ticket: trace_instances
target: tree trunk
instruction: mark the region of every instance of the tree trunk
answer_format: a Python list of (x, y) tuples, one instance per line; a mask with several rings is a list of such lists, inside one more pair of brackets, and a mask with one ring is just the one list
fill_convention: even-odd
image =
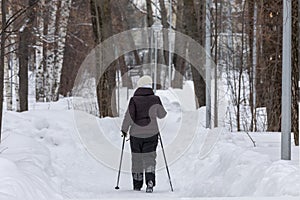
[(147, 14), (147, 23), (148, 27), (151, 27), (152, 26), (154, 22), (153, 21), (153, 14), (152, 5), (152, 1), (150, 0), (146, 0)]
[(28, 68), (30, 52), (30, 42), (29, 38), (31, 37), (30, 31), (28, 27), (25, 27), (23, 31), (21, 33), (20, 31), (19, 44), (19, 86), (20, 106), (20, 112), (29, 110), (28, 109)]
[(245, 18), (245, 14), (246, 10), (245, 11), (246, 6), (246, 2), (244, 2), (242, 12), (242, 31), (241, 44), (242, 42), (240, 58), (241, 62), (239, 68), (238, 84), (237, 109), (237, 131), (241, 131), (241, 111), (240, 107), (242, 103), (241, 97), (242, 89), (242, 81), (244, 69), (244, 54), (241, 52), (244, 52), (245, 45), (244, 41), (245, 27), (245, 22), (246, 22)]
[(127, 73), (128, 73), (128, 67), (125, 61), (125, 56), (123, 55), (121, 56), (120, 56), (118, 60), (118, 64), (120, 69), (122, 81), (122, 86), (125, 87), (129, 87), (127, 88), (132, 89), (133, 87), (132, 81), (130, 77), (129, 77)]
[(253, 51), (254, 45), (253, 47), (254, 36), (255, 38), (253, 29), (254, 27), (254, 9), (255, 2), (251, 1), (252, 0), (247, 0), (248, 13), (247, 18), (247, 22), (246, 31), (248, 35), (249, 57), (248, 55), (247, 66), (247, 70), (249, 78), (249, 93), (250, 91), (249, 98), (249, 103), (251, 110), (251, 119), (250, 130), (253, 131), (255, 126), (254, 123), (254, 117), (255, 113), (254, 110), (255, 110), (254, 105), (255, 105), (253, 101), (253, 79), (253, 70), (255, 66), (253, 66)]
[[(19, 112), (20, 110), (20, 102), (19, 85), (19, 75), (18, 77), (19, 69), (19, 65), (18, 52), (16, 51), (17, 48), (17, 44), (15, 44), (15, 47), (16, 49), (14, 50), (13, 57), (14, 62), (12, 72), (14, 76), (12, 78), (13, 83), (14, 87), (13, 93), (14, 91), (15, 105), (15, 110)], [(12, 38), (14, 39), (12, 40), (16, 42), (17, 39), (16, 38)]]
[(12, 67), (9, 63), (11, 62), (11, 58), (10, 56), (7, 60), (7, 64), (3, 66), (5, 67), (4, 72), (5, 79), (4, 86), (5, 90), (6, 104), (6, 108), (8, 111), (12, 111), (13, 109), (13, 101), (12, 90), (13, 86), (12, 85), (12, 76), (11, 69)]
[(216, 67), (215, 65), (214, 72), (214, 109), (214, 127), (217, 127), (218, 125), (218, 89), (218, 84), (217, 80), (218, 80), (217, 76), (218, 70), (217, 71), (218, 65), (218, 1), (215, 1), (215, 9), (214, 32), (214, 43), (213, 48), (214, 46), (214, 60)]
[[(36, 57), (37, 61), (35, 73), (35, 95), (36, 101), (43, 101), (44, 99), (44, 63), (45, 53), (46, 49), (44, 49), (46, 42), (42, 40), (37, 40)], [(39, 4), (40, 15), (37, 16), (37, 27), (38, 27), (37, 31), (39, 35), (44, 36), (45, 34), (45, 29), (47, 29), (48, 22), (48, 18), (46, 14), (46, 10), (48, 10), (45, 6), (45, 1), (40, 1)]]
[(29, 66), (33, 66), (33, 61), (32, 63), (34, 53), (33, 49), (34, 43), (33, 26), (35, 19), (35, 13), (34, 6), (36, 2), (35, 0), (29, 0), (29, 9), (27, 12), (27, 17), (28, 19), (27, 24), (24, 25), (24, 29), (20, 31), (19, 42), (19, 81), (20, 85), (19, 85), (20, 107), (20, 111), (27, 111), (28, 109), (28, 74)]
[[(13, 109), (13, 87), (14, 89), (13, 82), (13, 75), (12, 71), (14, 62), (14, 48), (16, 48), (14, 43), (12, 33), (13, 29), (11, 25), (10, 27), (7, 27), (8, 34), (6, 38), (6, 41), (7, 39), (9, 44), (8, 51), (9, 52), (10, 52), (7, 56), (7, 61), (6, 59), (7, 64), (4, 66), (5, 68), (4, 74), (5, 80), (4, 84), (6, 101), (6, 109), (10, 111), (14, 110)], [(11, 6), (7, 6), (6, 17), (6, 18), (10, 19), (12, 16), (13, 15)]]
[[(38, 64), (37, 63), (37, 67), (35, 75), (35, 81), (36, 87), (35, 91), (36, 97), (36, 101), (41, 102), (45, 101), (45, 94), (46, 74), (46, 61), (47, 57), (46, 53), (47, 51), (48, 45), (47, 41), (43, 40), (37, 42), (37, 45), (40, 50), (40, 57), (41, 57)], [(41, 12), (41, 14), (37, 16), (38, 23), (37, 23), (40, 28), (39, 27), (38, 32), (41, 36), (46, 37), (47, 35), (49, 19), (48, 7), (50, 0), (39, 1), (39, 5)]]
[(294, 134), (294, 142), (296, 146), (299, 146), (299, 118), (298, 114), (299, 110), (299, 103), (298, 105), (299, 99), (298, 89), (299, 87), (298, 83), (299, 79), (299, 73), (300, 47), (299, 33), (300, 27), (300, 9), (299, 1), (292, 1), (292, 54), (292, 131)]
[(4, 77), (4, 68), (5, 60), (4, 62), (5, 56), (5, 42), (6, 36), (5, 31), (7, 27), (6, 26), (7, 22), (6, 21), (6, 0), (2, 0), (1, 3), (1, 10), (2, 18), (1, 23), (2, 21), (1, 34), (1, 42), (0, 61), (0, 100), (0, 144), (1, 142), (2, 124), (3, 103), (3, 95)]
[[(151, 27), (153, 24), (154, 23), (153, 18), (153, 12), (151, 2), (153, 1), (149, 0), (146, 0), (147, 16), (147, 27)], [(152, 63), (152, 59), (153, 49), (151, 48), (148, 50), (147, 63)], [(153, 42), (152, 37), (153, 39), (152, 35), (154, 34), (148, 36), (150, 37), (148, 38), (149, 44), (153, 45)]]
[[(6, 64), (2, 67), (4, 67), (4, 80), (5, 96), (4, 94), (6, 101), (6, 110), (11, 111), (13, 110), (13, 106), (12, 89), (12, 76), (11, 69), (13, 66), (11, 64), (11, 58), (10, 54), (4, 62)], [(9, 52), (11, 49), (12, 43), (9, 49)], [(7, 37), (8, 42), (9, 41), (8, 38), (10, 37)]]
[[(198, 1), (194, 1), (194, 7), (195, 11), (194, 11), (196, 19), (196, 24), (193, 25), (193, 27), (197, 27), (197, 29), (193, 31), (197, 33), (193, 39), (194, 39), (203, 47), (204, 47), (205, 41), (205, 16), (206, 18), (205, 11), (205, 1), (197, 0)], [(198, 107), (205, 106), (206, 104), (206, 84), (204, 80), (204, 76), (203, 78), (198, 70), (203, 70), (201, 69), (196, 70), (193, 66), (192, 68), (192, 75), (194, 83), (195, 93), (196, 97), (198, 101), (197, 105)]]
[(72, 0), (65, 0), (63, 1), (59, 1), (55, 29), (56, 27), (56, 31), (58, 38), (56, 43), (55, 41), (56, 46), (54, 62), (54, 65), (53, 82), (51, 91), (52, 95), (52, 99), (53, 101), (57, 101), (59, 99), (59, 95), (58, 90), (59, 92), (61, 74), (63, 63), (64, 52), (66, 44), (66, 39), (67, 29), (70, 13), (70, 9), (72, 2)]
[[(183, 77), (186, 66), (185, 60), (178, 55), (176, 53), (173, 57), (173, 61), (175, 70), (174, 78), (171, 85), (172, 85), (173, 88), (183, 88)], [(184, 6), (184, 2), (183, 0), (179, 0), (177, 1), (176, 16), (176, 31), (183, 33), (185, 33), (184, 16), (184, 10), (186, 9)], [(176, 33), (175, 38), (175, 49), (177, 49), (186, 50), (187, 46), (187, 44), (180, 42), (180, 38), (179, 38)]]
[[(161, 8), (161, 12), (162, 24), (163, 28), (168, 29), (169, 27), (167, 20), (167, 13), (164, 0), (159, 0), (160, 8)], [(168, 49), (169, 45), (169, 37), (167, 32), (165, 30), (163, 33), (163, 43), (164, 49)], [(164, 58), (164, 62), (161, 63), (164, 63), (166, 65), (168, 65), (169, 55), (168, 51), (163, 51)]]
[(90, 4), (87, 3), (86, 0), (72, 0), (72, 5), (70, 11), (70, 15), (68, 24), (67, 31), (64, 54), (62, 71), (61, 73), (60, 86), (59, 93), (65, 96), (70, 96), (74, 83), (76, 76), (81, 64), (84, 59), (95, 46), (95, 39), (93, 34), (93, 30), (91, 25), (91, 11)]
[[(202, 46), (204, 46), (204, 37), (205, 17), (205, 10), (204, 12), (205, 7), (205, 3), (204, 1), (200, 2), (201, 1), (197, 2), (196, 6), (195, 6), (194, 1), (195, 0), (185, 0), (184, 3), (183, 21), (185, 22), (184, 26), (185, 32), (183, 32), (192, 38), (196, 41)], [(204, 80), (204, 77), (202, 77), (200, 71), (199, 71), (194, 66), (191, 66), (192, 75), (197, 103), (197, 107), (205, 106), (205, 98), (206, 88)], [(187, 45), (187, 47), (189, 51), (193, 51), (193, 49), (190, 49)], [(199, 7), (196, 13), (195, 7), (197, 7)]]
[[(97, 91), (96, 89), (97, 94), (99, 113), (100, 117), (112, 116), (116, 113), (116, 97), (114, 89), (116, 84), (115, 75), (116, 77), (116, 71), (114, 66), (110, 66), (104, 73), (100, 78), (99, 75), (96, 79), (97, 83)], [(91, 10), (93, 18), (93, 28), (96, 38), (96, 42), (99, 43), (104, 41), (109, 38), (112, 34), (111, 8), (110, 1), (108, 0), (91, 0)], [(97, 63), (97, 69), (101, 69), (101, 67), (100, 63)], [(114, 48), (110, 48), (105, 51), (110, 51)], [(102, 59), (101, 57), (102, 53), (100, 52), (100, 60)], [(115, 52), (111, 52), (112, 54)]]
[(45, 36), (47, 36), (46, 47), (45, 49), (46, 57), (44, 61), (45, 62), (44, 71), (44, 88), (45, 98), (46, 102), (50, 102), (53, 98), (52, 93), (53, 84), (54, 80), (54, 75), (55, 55), (55, 51), (57, 50), (56, 41), (57, 34), (56, 21), (58, 9), (58, 5), (60, 1), (51, 1), (49, 9), (49, 18), (47, 26), (45, 23), (47, 27)]
[(256, 108), (263, 107), (265, 107), (265, 103), (264, 96), (266, 91), (264, 86), (265, 82), (264, 83), (265, 79), (266, 76), (264, 70), (264, 66), (266, 66), (266, 61), (264, 57), (264, 50), (263, 46), (264, 40), (264, 34), (263, 36), (264, 30), (264, 25), (263, 27), (264, 21), (264, 7), (263, 2), (258, 1), (257, 4), (257, 37), (257, 64), (256, 68), (255, 87), (254, 85), (256, 92)]

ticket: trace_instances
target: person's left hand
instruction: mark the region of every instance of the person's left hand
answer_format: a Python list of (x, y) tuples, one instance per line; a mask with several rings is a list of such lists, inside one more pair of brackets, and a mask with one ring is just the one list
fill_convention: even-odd
[(121, 133), (122, 131), (122, 136), (126, 138), (127, 137), (127, 133), (126, 132), (122, 130)]

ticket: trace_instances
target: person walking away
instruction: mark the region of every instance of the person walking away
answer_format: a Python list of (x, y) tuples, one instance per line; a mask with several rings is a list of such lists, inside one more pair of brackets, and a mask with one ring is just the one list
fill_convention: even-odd
[(133, 97), (131, 97), (128, 107), (123, 120), (121, 130), (124, 137), (126, 137), (129, 132), (130, 138), (131, 157), (132, 165), (133, 190), (140, 191), (143, 185), (144, 177), (145, 176), (146, 192), (150, 193), (153, 192), (153, 188), (156, 184), (155, 176), (156, 160), (156, 150), (158, 143), (159, 128), (158, 127), (157, 118), (163, 119), (167, 113), (163, 106), (159, 97), (154, 94), (152, 87), (152, 80), (150, 76), (143, 76), (138, 81), (138, 87), (135, 92)]

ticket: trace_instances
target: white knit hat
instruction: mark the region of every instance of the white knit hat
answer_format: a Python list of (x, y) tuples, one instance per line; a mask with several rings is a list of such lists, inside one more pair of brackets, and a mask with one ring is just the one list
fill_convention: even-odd
[(146, 75), (143, 76), (139, 79), (137, 83), (138, 87), (152, 87), (152, 78), (150, 76)]

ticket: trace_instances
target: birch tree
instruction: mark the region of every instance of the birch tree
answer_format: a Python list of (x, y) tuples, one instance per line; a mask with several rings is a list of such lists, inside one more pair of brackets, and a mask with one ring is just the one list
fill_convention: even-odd
[(38, 101), (57, 101), (59, 96), (58, 91), (60, 83), (61, 74), (63, 62), (64, 48), (65, 50), (66, 35), (68, 22), (72, 0), (66, 0), (52, 1), (46, 0), (45, 3), (41, 2), (48, 10), (43, 17), (44, 17), (41, 22), (42, 26), (43, 37), (43, 60), (38, 68), (37, 77), (37, 92), (40, 94), (36, 96)]
[[(6, 105), (6, 109), (11, 111), (13, 110), (13, 106), (12, 89), (13, 88), (12, 83), (12, 75), (11, 71), (12, 67), (13, 67), (11, 62), (12, 60), (10, 55), (12, 53), (9, 53), (9, 55), (6, 56), (6, 61), (4, 61), (4, 63), (8, 63), (4, 65), (4, 83), (5, 93)], [(11, 38), (9, 34), (6, 38), (7, 38), (9, 44), (8, 46), (9, 52), (13, 52), (12, 46), (13, 46), (10, 39)], [(7, 6), (7, 18), (11, 18), (10, 17), (12, 14), (12, 10), (10, 6)], [(10, 32), (12, 31), (11, 27), (7, 27), (8, 32)]]
[(56, 63), (56, 59), (57, 41), (58, 37), (57, 36), (57, 20), (59, 12), (58, 11), (61, 4), (61, 1), (51, 1), (49, 9), (49, 19), (44, 30), (48, 32), (45, 36), (46, 42), (46, 48), (44, 48), (46, 55), (44, 62), (45, 63), (44, 70), (44, 86), (45, 98), (46, 102), (52, 101), (53, 97), (52, 89), (54, 86), (54, 67)]
[(23, 30), (25, 21), (27, 18), (26, 12), (30, 9), (30, 5), (24, 5), (17, 0), (11, 0), (6, 2), (7, 12), (7, 29), (6, 34), (7, 32), (6, 39), (8, 44), (7, 47), (7, 52), (6, 54), (7, 62), (5, 66), (6, 70), (5, 73), (6, 81), (5, 87), (6, 93), (7, 109), (16, 111), (20, 111), (19, 84), (19, 54), (18, 49), (19, 41), (18, 36), (19, 38), (19, 30)]
[[(8, 52), (6, 57), (7, 59), (7, 65), (5, 65), (5, 90), (6, 102), (7, 106), (6, 109), (11, 111), (14, 110), (19, 111), (18, 84), (18, 61), (16, 53), (17, 53), (17, 45), (16, 43), (17, 39), (17, 35), (15, 31), (14, 30), (14, 26), (12, 23), (11, 25), (7, 27), (7, 37), (6, 37), (9, 45), (7, 45)], [(7, 6), (7, 16), (8, 20), (6, 21), (12, 21), (16, 18), (14, 18), (15, 14), (15, 6), (13, 6), (13, 2), (7, 2), (11, 4)]]
[(40, 11), (38, 16), (37, 17), (37, 34), (39, 39), (37, 41), (36, 55), (37, 63), (35, 75), (35, 91), (36, 101), (44, 101), (45, 99), (45, 93), (44, 89), (45, 79), (45, 75), (44, 71), (46, 67), (45, 63), (46, 53), (47, 41), (45, 36), (47, 33), (48, 22), (49, 20), (47, 14), (48, 8), (47, 10), (46, 4), (48, 4), (50, 0), (41, 0), (38, 5)]
[(52, 101), (56, 101), (59, 99), (59, 95), (58, 91), (60, 86), (61, 71), (62, 71), (64, 52), (66, 43), (66, 39), (68, 22), (70, 14), (70, 10), (72, 2), (72, 0), (65, 0), (63, 1), (59, 1), (55, 27), (56, 31), (57, 39), (57, 43), (56, 41), (57, 46), (54, 57), (53, 74), (53, 80), (51, 92), (52, 94)]

